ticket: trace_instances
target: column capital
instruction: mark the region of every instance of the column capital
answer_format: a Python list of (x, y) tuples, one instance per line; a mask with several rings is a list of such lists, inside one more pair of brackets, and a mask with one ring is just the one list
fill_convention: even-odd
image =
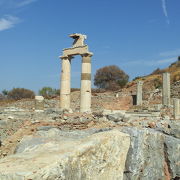
[(84, 57), (89, 57), (93, 56), (93, 53), (89, 52), (87, 53), (85, 53), (80, 56)]
[(66, 59), (70, 60), (74, 58), (73, 56), (60, 56), (58, 57), (62, 60), (66, 60)]

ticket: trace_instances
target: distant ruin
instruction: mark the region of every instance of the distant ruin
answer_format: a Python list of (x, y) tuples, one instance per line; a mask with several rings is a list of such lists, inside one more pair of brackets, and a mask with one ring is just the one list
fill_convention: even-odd
[[(170, 77), (170, 73), (166, 72), (162, 74), (162, 82), (163, 80), (162, 89), (162, 107), (166, 107), (170, 108), (172, 104), (173, 110), (173, 115), (174, 119), (179, 119), (180, 117), (180, 99), (177, 98), (171, 99), (171, 90)], [(133, 101), (133, 105), (142, 106), (143, 106), (143, 93), (142, 89), (143, 83), (142, 81), (138, 81), (136, 87), (136, 95), (132, 95)], [(161, 105), (160, 103), (159, 105)]]

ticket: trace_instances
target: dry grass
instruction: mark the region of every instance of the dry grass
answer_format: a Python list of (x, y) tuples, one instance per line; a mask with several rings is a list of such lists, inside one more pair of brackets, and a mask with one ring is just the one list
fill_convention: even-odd
[(9, 99), (3, 99), (5, 100), (0, 100), (0, 106), (3, 106), (11, 104), (15, 102), (15, 100)]
[[(155, 79), (157, 82), (157, 80), (162, 81), (162, 74), (151, 74), (143, 77), (139, 77), (135, 80), (129, 83), (128, 82), (128, 87), (130, 87), (136, 84), (137, 81), (143, 81), (146, 87), (147, 84), (148, 88), (152, 89), (154, 85), (154, 83)], [(178, 61), (174, 63), (169, 66), (168, 68), (162, 69), (159, 71), (165, 72), (169, 72), (170, 74), (171, 79), (171, 83), (175, 82), (180, 80), (180, 61)]]

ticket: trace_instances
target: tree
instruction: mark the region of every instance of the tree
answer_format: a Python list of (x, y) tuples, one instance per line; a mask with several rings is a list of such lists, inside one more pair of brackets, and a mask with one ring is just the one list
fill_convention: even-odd
[(44, 96), (46, 98), (51, 98), (56, 96), (59, 95), (59, 90), (51, 88), (52, 87), (43, 87), (43, 88), (39, 90), (39, 95)]
[(5, 99), (4, 94), (3, 96), (0, 92), (0, 100), (1, 100)]
[(7, 97), (10, 99), (19, 100), (25, 98), (30, 98), (31, 99), (35, 97), (35, 93), (32, 91), (28, 89), (22, 88), (13, 88), (10, 92), (9, 90)]
[(6, 96), (8, 95), (8, 90), (4, 89), (2, 92), (3, 95)]
[(113, 65), (109, 66), (106, 66), (97, 70), (94, 79), (94, 85), (98, 87), (99, 88), (103, 88), (107, 90), (116, 90), (125, 86), (127, 83), (129, 79), (129, 76), (122, 70), (117, 66)]

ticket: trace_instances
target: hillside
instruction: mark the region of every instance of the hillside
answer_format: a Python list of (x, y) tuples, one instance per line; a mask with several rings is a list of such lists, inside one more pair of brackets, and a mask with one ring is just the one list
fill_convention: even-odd
[(130, 87), (134, 85), (138, 81), (143, 81), (144, 83), (144, 85), (147, 90), (152, 89), (161, 88), (162, 84), (162, 74), (165, 72), (169, 72), (171, 76), (171, 84), (176, 83), (174, 82), (180, 81), (180, 56), (177, 61), (173, 63), (168, 67), (164, 69), (160, 69), (158, 68), (155, 70), (150, 74), (146, 76), (138, 77), (136, 78), (128, 84), (128, 87)]

